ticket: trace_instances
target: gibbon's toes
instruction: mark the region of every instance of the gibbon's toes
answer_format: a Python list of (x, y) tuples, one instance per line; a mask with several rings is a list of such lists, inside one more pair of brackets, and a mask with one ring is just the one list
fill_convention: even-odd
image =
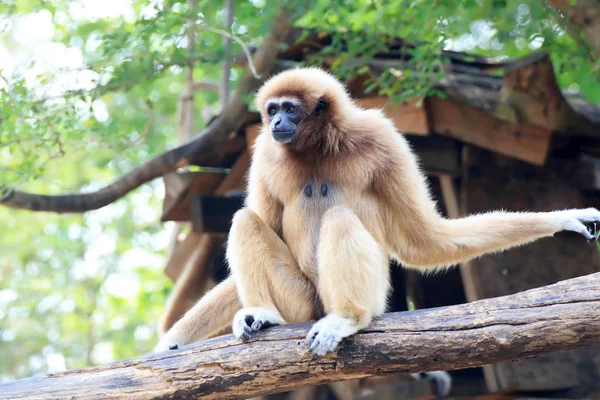
[(332, 352), (336, 349), (340, 342), (341, 342), (342, 338), (335, 334), (330, 332), (318, 332), (315, 336), (311, 343), (309, 348), (315, 355), (320, 357)]
[(278, 313), (272, 310), (264, 308), (253, 307), (251, 308), (245, 308), (239, 311), (234, 317), (232, 328), (234, 336), (245, 341), (249, 340), (253, 332), (268, 328), (273, 326), (285, 324), (285, 322)]
[(413, 379), (417, 380), (426, 379), (430, 379), (434, 381), (436, 385), (436, 395), (439, 397), (445, 397), (449, 395), (452, 387), (452, 378), (447, 372), (443, 371), (430, 371), (432, 372), (427, 372), (415, 374), (411, 374)]
[(334, 314), (330, 314), (323, 318), (313, 325), (307, 336), (307, 340), (309, 345), (309, 350), (313, 352), (316, 356), (323, 356), (334, 351), (342, 340), (358, 331), (358, 327), (349, 319), (338, 316)]

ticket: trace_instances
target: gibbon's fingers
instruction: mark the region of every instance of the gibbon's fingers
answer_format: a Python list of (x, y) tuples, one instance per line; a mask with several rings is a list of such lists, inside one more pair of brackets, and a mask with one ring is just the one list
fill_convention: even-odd
[(258, 307), (248, 307), (242, 309), (236, 313), (233, 320), (232, 327), (233, 333), (235, 337), (244, 341), (249, 340), (253, 332), (273, 326), (286, 324), (286, 323), (278, 312), (266, 308)]
[(584, 223), (590, 223), (594, 224), (600, 221), (600, 212), (592, 207), (587, 209), (576, 209), (572, 210), (558, 211), (564, 218), (562, 225), (562, 230), (572, 231), (583, 235), (588, 241), (592, 241), (596, 239), (596, 230), (595, 225), (591, 233), (590, 230)]

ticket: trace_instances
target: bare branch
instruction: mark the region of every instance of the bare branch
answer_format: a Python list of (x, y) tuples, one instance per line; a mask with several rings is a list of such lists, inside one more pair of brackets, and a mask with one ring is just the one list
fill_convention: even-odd
[(0, 399), (69, 398), (76, 394), (79, 399), (121, 398), (152, 399), (178, 398), (183, 399), (242, 399), (319, 383), (332, 382), (392, 373), (463, 369), (564, 351), (600, 345), (600, 272), (512, 295), (454, 306), (383, 315), (361, 332), (343, 341), (337, 353), (316, 359), (309, 351), (305, 340), (310, 324), (293, 325), (268, 329), (244, 344), (229, 335), (208, 340), (177, 350), (105, 365), (0, 384)]
[[(232, 41), (231, 37), (224, 36), (223, 41), (223, 48), (225, 56), (221, 75), (220, 98), (221, 109), (223, 109), (227, 104), (229, 100), (230, 92), (229, 94), (230, 86), (229, 82), (232, 64)], [(225, 18), (224, 25), (229, 29), (231, 29), (233, 22), (234, 13), (232, 0), (224, 0)]]
[(202, 90), (216, 92), (214, 93), (219, 93), (220, 86), (217, 82), (202, 80), (204, 81), (200, 81), (194, 82), (193, 87), (194, 91)]
[[(193, 62), (187, 65), (185, 79), (186, 84), (182, 95), (179, 100), (179, 138), (181, 142), (188, 140), (194, 136), (195, 127), (194, 92), (194, 80), (193, 78), (194, 66)], [(197, 13), (196, 11), (197, 5), (197, 0), (188, 0), (188, 5), (191, 16), (188, 21), (187, 38), (187, 56), (192, 57), (196, 47), (196, 31), (195, 33)]]
[(260, 74), (257, 71), (254, 65), (251, 52), (249, 48), (239, 37), (221, 29), (211, 27), (206, 25), (202, 25), (197, 28), (219, 34), (228, 38), (235, 40), (242, 48), (246, 56), (248, 63), (248, 65), (253, 74), (256, 79), (262, 79)]
[[(252, 67), (247, 66), (236, 91), (227, 106), (219, 116), (193, 139), (161, 154), (129, 172), (107, 186), (95, 192), (51, 196), (34, 194), (5, 188), (0, 193), (0, 204), (10, 207), (40, 211), (67, 212), (83, 212), (103, 207), (122, 197), (132, 190), (149, 181), (176, 169), (202, 160), (205, 165), (215, 158), (214, 149), (226, 140), (228, 134), (237, 129), (243, 124), (248, 107), (245, 97), (256, 90), (260, 82), (255, 76), (267, 76), (275, 64), (281, 43), (285, 41), (291, 27), (291, 10), (283, 8), (273, 22), (271, 32), (265, 36), (253, 59)], [(260, 70), (260, 75), (255, 72)]]

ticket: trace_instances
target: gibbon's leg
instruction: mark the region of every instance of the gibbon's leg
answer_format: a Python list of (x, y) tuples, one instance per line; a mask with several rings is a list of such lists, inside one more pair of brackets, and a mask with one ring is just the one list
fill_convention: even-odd
[(233, 318), (232, 330), (236, 337), (247, 340), (253, 332), (274, 325), (303, 322), (316, 318), (319, 306), (315, 287), (301, 271), (287, 246), (271, 228), (265, 224), (259, 216), (248, 208), (244, 208), (236, 213), (233, 219), (227, 246), (227, 257), (243, 308)]
[(366, 327), (374, 317), (385, 312), (387, 296), (390, 288), (389, 275), (389, 261), (388, 256), (366, 229), (352, 210), (338, 206), (329, 209), (323, 217), (318, 248), (318, 290), (327, 314), (312, 327), (307, 337), (311, 350), (319, 356), (332, 352), (343, 338), (347, 337)]
[(207, 293), (179, 320), (165, 334), (160, 340), (154, 351), (162, 351), (177, 348), (211, 336), (226, 328), (235, 314), (241, 307), (235, 283), (231, 275)]

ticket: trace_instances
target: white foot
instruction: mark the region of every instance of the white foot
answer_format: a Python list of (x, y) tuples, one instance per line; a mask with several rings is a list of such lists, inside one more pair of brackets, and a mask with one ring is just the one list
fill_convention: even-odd
[(286, 323), (278, 312), (270, 309), (259, 307), (248, 307), (242, 309), (236, 313), (233, 320), (232, 327), (233, 335), (237, 338), (243, 340), (249, 340), (252, 333), (276, 325), (284, 325)]
[(341, 340), (361, 330), (354, 321), (334, 314), (329, 314), (314, 324), (307, 336), (307, 340), (311, 351), (319, 357), (334, 351), (337, 347)]

